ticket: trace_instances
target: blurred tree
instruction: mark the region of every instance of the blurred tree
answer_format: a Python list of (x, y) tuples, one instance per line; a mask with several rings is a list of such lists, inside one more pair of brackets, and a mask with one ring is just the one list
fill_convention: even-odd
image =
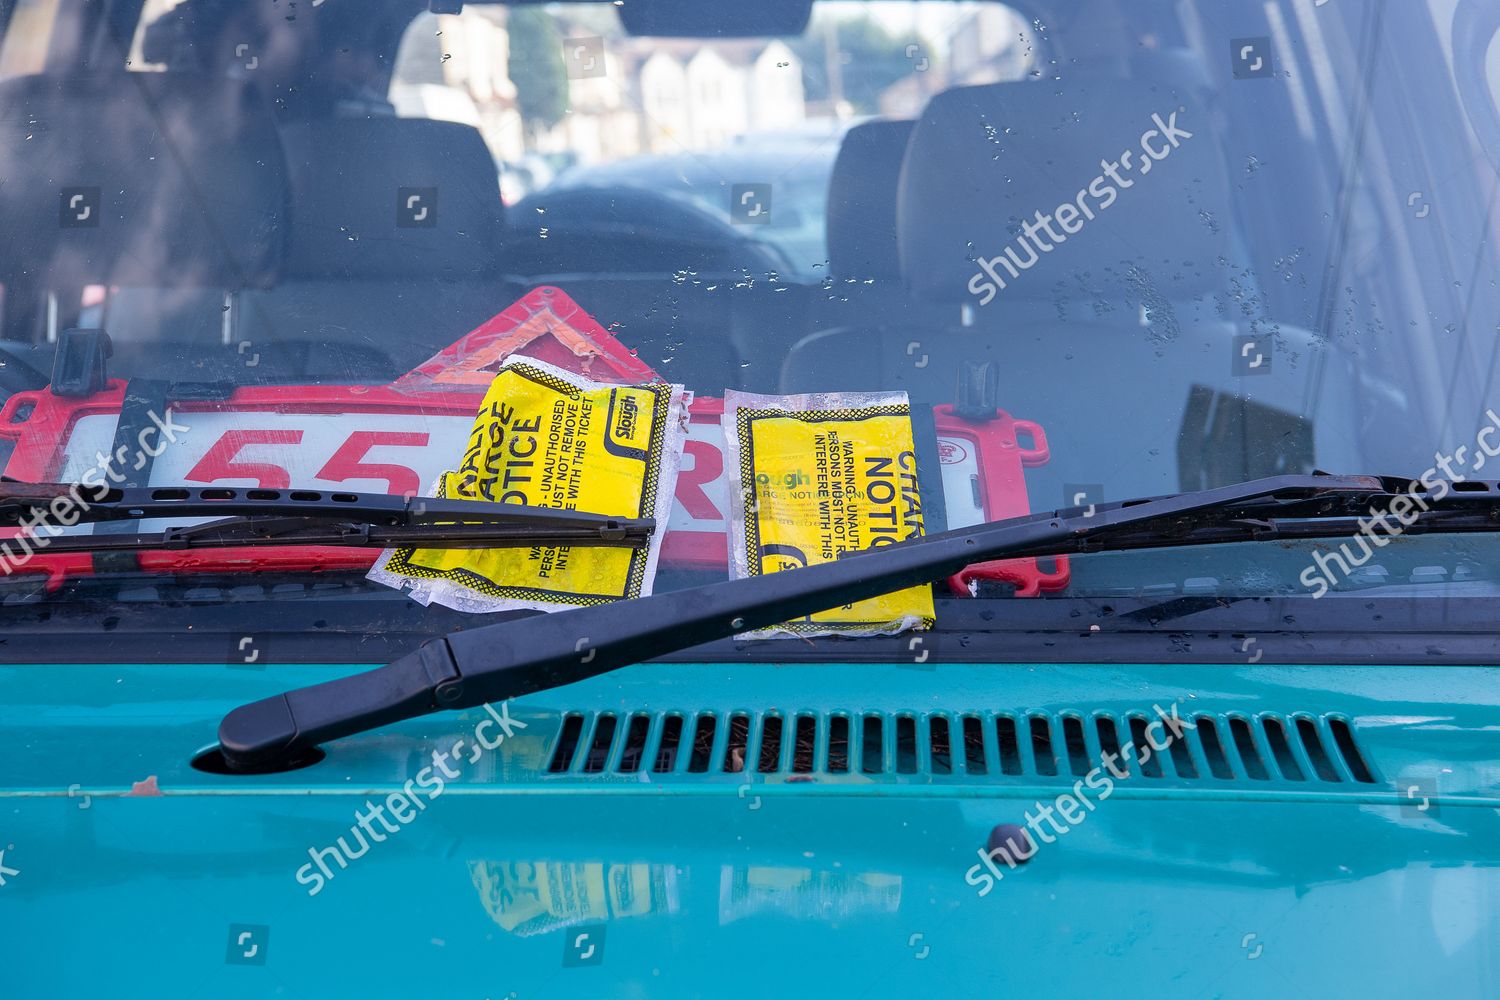
[(508, 21), (509, 45), (508, 75), (516, 87), (518, 106), (530, 145), (534, 145), (539, 134), (563, 120), (568, 107), (568, 79), (562, 55), (562, 39), (548, 14), (541, 7), (520, 7), (511, 9)]

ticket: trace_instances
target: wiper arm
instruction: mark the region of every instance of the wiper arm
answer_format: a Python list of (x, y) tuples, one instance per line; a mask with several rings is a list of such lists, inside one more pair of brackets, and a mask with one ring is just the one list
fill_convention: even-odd
[[(249, 772), (300, 757), (315, 745), (435, 711), (467, 708), (560, 686), (641, 661), (949, 576), (978, 561), (1138, 547), (1163, 547), (1280, 537), (1313, 529), (1330, 538), (1348, 532), (1356, 519), (1412, 485), (1405, 479), (1316, 475), (1279, 477), (1177, 495), (1044, 513), (958, 530), (855, 554), (834, 562), (604, 605), (536, 616), (458, 632), (431, 641), (385, 667), (274, 696), (230, 711), (219, 727), (220, 746), (229, 767)], [(1492, 513), (1500, 499), (1491, 495), (1489, 509), (1462, 496), (1432, 504), (1447, 516), (1468, 511), (1473, 523), (1453, 521), (1462, 530), (1500, 530)]]
[[(159, 518), (215, 518), (208, 522), (139, 534), (62, 534), (46, 538), (46, 552), (83, 552), (305, 545), (380, 547), (413, 545), (430, 548), (475, 548), (565, 545), (643, 547), (656, 527), (653, 519), (631, 519), (584, 512), (478, 501), (306, 490), (169, 487), (119, 489), (86, 485), (0, 481), (0, 527), (17, 527), (40, 516), (43, 524), (136, 521)], [(66, 498), (68, 511), (55, 521), (48, 508)]]

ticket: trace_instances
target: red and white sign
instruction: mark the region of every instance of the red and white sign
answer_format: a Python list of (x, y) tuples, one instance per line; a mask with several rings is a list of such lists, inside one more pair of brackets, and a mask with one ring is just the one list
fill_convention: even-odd
[[(658, 377), (558, 288), (539, 288), (390, 386), (283, 386), (239, 388), (222, 401), (171, 401), (172, 421), (188, 428), (151, 463), (150, 485), (197, 485), (420, 495), (459, 460), (493, 372), (513, 353), (523, 353), (600, 380), (632, 384)], [(126, 384), (114, 379), (104, 392), (80, 401), (44, 391), (15, 393), (0, 410), (0, 438), (12, 438), (15, 448), (6, 472), (16, 478), (41, 482), (76, 482), (109, 459)], [(938, 407), (939, 458), (949, 527), (1027, 512), (1023, 467), (1048, 460), (1041, 427), (1005, 416), (981, 425), (967, 424)], [(732, 478), (725, 466), (720, 399), (700, 398), (695, 400), (661, 558), (669, 564), (727, 568), (726, 529)], [(310, 550), (243, 550), (224, 558), (241, 568), (276, 567), (308, 562), (313, 555), (324, 569), (368, 565), (376, 553), (353, 549)], [(208, 569), (223, 563), (203, 553), (160, 553), (152, 561), (179, 559), (188, 568)], [(1057, 588), (1067, 580), (1043, 579), (1033, 571), (1018, 570), (1024, 592)], [(1032, 435), (1032, 449), (1017, 442), (1018, 429)], [(32, 560), (47, 572), (47, 556)], [(157, 530), (165, 522), (153, 522), (140, 530)], [(65, 560), (71, 571), (79, 566), (77, 558)]]

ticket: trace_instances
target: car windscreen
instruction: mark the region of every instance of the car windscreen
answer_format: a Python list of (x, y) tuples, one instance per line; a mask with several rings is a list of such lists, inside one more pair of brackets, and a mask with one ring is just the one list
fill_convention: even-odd
[[(1445, 491), (1477, 488), (1500, 453), (1500, 301), (1494, 247), (1499, 75), (1470, 3), (1141, 2), (823, 2), (776, 35), (748, 34), (732, 3), (637, 36), (613, 3), (467, 4), (448, 14), (411, 1), (313, 5), (289, 17), (281, 3), (147, 0), (80, 13), (61, 1), (9, 7), (0, 52), (0, 456), (11, 479), (142, 488), (465, 497), (654, 518), (656, 535), (639, 553), (536, 546), (502, 552), (286, 547), (222, 551), (48, 552), (51, 538), (180, 527), (192, 518), (90, 524), (67, 504), (0, 532), (0, 620), (64, 607), (81, 629), (175, 602), (230, 634), (275, 603), (333, 598), (371, 629), (398, 619), (416, 636), (506, 611), (551, 610), (834, 560), (842, 553), (1001, 518), (1319, 471), (1403, 475)], [(1497, 593), (1491, 537), (1406, 534), (1399, 514), (1375, 509), (1347, 539), (1002, 561), (806, 625), (798, 634), (851, 638), (946, 626), (993, 602), (1395, 598), (1440, 604)]]

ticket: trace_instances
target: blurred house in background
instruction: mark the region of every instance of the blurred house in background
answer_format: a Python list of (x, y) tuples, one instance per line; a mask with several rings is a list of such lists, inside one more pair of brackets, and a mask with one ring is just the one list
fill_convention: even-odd
[[(716, 148), (743, 133), (796, 126), (807, 118), (800, 60), (785, 43), (774, 40), (729, 40), (705, 44), (695, 41), (608, 37), (603, 45), (603, 73), (568, 75), (560, 60), (556, 66), (566, 90), (566, 112), (559, 122), (527, 134), (516, 82), (510, 78), (510, 37), (505, 9), (468, 6), (459, 14), (421, 15), (406, 35), (395, 66), (390, 98), (400, 115), (457, 121), (479, 128), (499, 161), (520, 165), (530, 157), (566, 150), (581, 162), (612, 160), (643, 153), (669, 153)], [(593, 37), (580, 30), (568, 37)]]

